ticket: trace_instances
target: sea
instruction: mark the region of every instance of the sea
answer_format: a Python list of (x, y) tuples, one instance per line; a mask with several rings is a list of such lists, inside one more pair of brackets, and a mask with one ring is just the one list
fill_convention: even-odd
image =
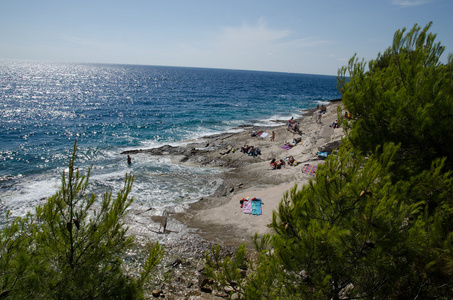
[(191, 141), (198, 141), (209, 135), (245, 130), (243, 125), (252, 125), (268, 127), (281, 125), (281, 121), (291, 117), (300, 118), (304, 112), (330, 100), (340, 98), (336, 76), (271, 72), (159, 66), (67, 63), (13, 60), (0, 60), (0, 220), (9, 211), (14, 216), (21, 216), (55, 193), (61, 185), (62, 172), (66, 170), (76, 141), (77, 147), (75, 166), (83, 173), (91, 166), (90, 191), (99, 195), (107, 191), (117, 192), (123, 185), (126, 172), (135, 176), (134, 186), (131, 194), (137, 203), (156, 208), (187, 204), (213, 193), (221, 184), (218, 174), (225, 170), (212, 167), (190, 167), (172, 163), (168, 157), (155, 157), (145, 154), (133, 155), (132, 164), (128, 165), (126, 157), (120, 153), (127, 150), (156, 148), (165, 145), (182, 145)]

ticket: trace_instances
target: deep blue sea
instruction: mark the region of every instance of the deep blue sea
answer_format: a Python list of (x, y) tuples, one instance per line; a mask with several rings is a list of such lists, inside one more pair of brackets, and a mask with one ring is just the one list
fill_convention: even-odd
[(279, 120), (287, 120), (290, 116), (299, 117), (302, 112), (328, 100), (339, 98), (335, 76), (214, 69), (129, 65), (81, 64), (0, 60), (0, 215), (8, 209), (18, 216), (32, 209), (40, 200), (53, 194), (59, 187), (62, 173), (67, 167), (74, 143), (77, 138), (78, 148), (76, 166), (85, 171), (92, 164), (91, 182), (93, 191), (117, 190), (122, 186), (125, 174), (131, 172), (136, 178), (133, 191), (135, 201), (154, 207), (192, 202), (213, 192), (220, 183), (215, 175), (222, 171), (215, 168), (190, 167), (172, 164), (169, 159), (134, 154), (132, 166), (128, 166), (125, 156), (120, 154), (123, 150), (152, 148), (167, 144), (176, 145), (208, 135), (239, 130), (238, 126), (248, 124), (275, 126)]

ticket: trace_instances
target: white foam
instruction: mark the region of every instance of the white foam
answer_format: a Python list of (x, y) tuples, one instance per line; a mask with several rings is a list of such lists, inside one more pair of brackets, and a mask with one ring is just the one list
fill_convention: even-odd
[(10, 211), (14, 217), (19, 216), (23, 216), (28, 212), (34, 211), (34, 209), (42, 199), (54, 195), (61, 185), (61, 179), (56, 177), (44, 176), (48, 178), (39, 177), (25, 178), (16, 184), (11, 188), (7, 189), (2, 193), (1, 200)]
[(93, 186), (89, 190), (99, 196), (106, 191), (111, 191), (115, 193), (123, 187), (124, 183), (125, 174), (130, 173), (135, 176), (135, 180), (131, 194), (138, 202), (154, 207), (160, 207), (193, 202), (200, 198), (211, 194), (216, 190), (220, 183), (216, 178), (216, 174), (220, 173), (224, 169), (209, 167), (203, 168), (186, 166), (177, 164), (173, 164), (169, 158), (144, 154), (138, 154), (133, 157), (132, 165), (128, 167), (126, 161), (118, 166), (106, 167), (100, 170), (94, 169), (91, 174), (90, 182)]
[(160, 208), (170, 206), (180, 205), (196, 201), (200, 198), (209, 195), (213, 193), (222, 182), (219, 180), (197, 180), (196, 176), (185, 175), (185, 176), (178, 179), (168, 180), (169, 178), (167, 174), (151, 174), (144, 180), (136, 180), (131, 195), (135, 198), (137, 203), (141, 203), (146, 204), (154, 208)]
[(316, 104), (323, 105), (321, 104), (327, 105), (331, 103), (330, 101), (320, 100), (315, 102), (318, 103)]
[(259, 127), (277, 127), (287, 123), (291, 117), (295, 119), (299, 119), (303, 117), (302, 115), (305, 111), (303, 110), (301, 111), (294, 112), (288, 115), (274, 115), (268, 118), (257, 121), (253, 123), (254, 126)]
[(253, 123), (253, 126), (258, 127), (276, 127), (281, 126), (283, 125), (281, 121), (275, 120), (270, 120), (266, 121), (260, 121)]
[(158, 148), (162, 146), (167, 145), (175, 147), (181, 147), (185, 146), (190, 143), (203, 141), (206, 137), (219, 134), (226, 133), (231, 133), (242, 132), (243, 129), (231, 126), (225, 126), (225, 128), (220, 130), (213, 129), (209, 129), (202, 127), (195, 128), (193, 131), (188, 131), (184, 133), (180, 133), (182, 140), (178, 141), (167, 141), (145, 140), (141, 141), (139, 146), (129, 147), (120, 150), (123, 151), (136, 150), (147, 149), (151, 149)]

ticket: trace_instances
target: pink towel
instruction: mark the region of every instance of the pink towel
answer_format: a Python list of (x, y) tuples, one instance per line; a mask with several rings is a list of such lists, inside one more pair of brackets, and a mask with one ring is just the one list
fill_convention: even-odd
[(243, 213), (250, 214), (252, 211), (252, 202), (250, 198), (248, 199), (246, 200), (248, 201), (244, 201), (242, 211)]

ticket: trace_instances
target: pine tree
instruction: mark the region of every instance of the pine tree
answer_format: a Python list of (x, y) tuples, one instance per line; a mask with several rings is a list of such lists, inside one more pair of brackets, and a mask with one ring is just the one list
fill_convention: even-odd
[(34, 236), (34, 230), (36, 227), (33, 221), (33, 217), (30, 213), (23, 217), (17, 217), (10, 222), (10, 213), (8, 212), (6, 217), (4, 226), (0, 232), (0, 299), (10, 298), (23, 299), (32, 299), (37, 297), (37, 291), (31, 287), (37, 287), (40, 283), (40, 278), (39, 274), (43, 271), (43, 267), (36, 253), (36, 246)]
[(122, 261), (125, 255), (125, 251), (133, 245), (133, 237), (127, 235), (127, 228), (123, 220), (133, 199), (128, 196), (132, 188), (134, 177), (127, 174), (122, 188), (114, 198), (111, 192), (106, 192), (99, 201), (95, 195), (87, 192), (91, 167), (84, 176), (75, 166), (76, 144), (74, 142), (74, 150), (69, 164), (68, 175), (64, 172), (62, 176), (62, 185), (59, 191), (43, 204), (37, 207), (35, 216), (30, 215), (24, 219), (19, 218), (13, 221), (11, 226), (6, 226), (0, 235), (2, 245), (10, 246), (0, 258), (0, 266), (3, 272), (0, 276), (3, 291), (2, 295), (14, 298), (59, 299), (143, 299), (143, 285), (163, 254), (163, 248), (157, 243), (151, 246), (139, 278), (135, 278), (124, 272)]
[(367, 153), (373, 152), (377, 146), (389, 142), (401, 145), (397, 159), (398, 164), (394, 167), (399, 168), (402, 174), (414, 174), (430, 168), (432, 161), (437, 158), (448, 157), (445, 163), (447, 169), (453, 169), (453, 132), (451, 128), (453, 117), (453, 55), (449, 56), (447, 64), (442, 64), (439, 59), (446, 48), (435, 41), (436, 35), (429, 32), (432, 22), (422, 29), (416, 25), (408, 31), (404, 28), (395, 33), (392, 46), (374, 60), (367, 62), (358, 60), (357, 55), (350, 59), (348, 66), (339, 70), (339, 87), (345, 107), (354, 116), (349, 133), (349, 138), (356, 148)]
[[(449, 56), (446, 66), (438, 61), (445, 48), (435, 41), (435, 35), (428, 32), (430, 24), (422, 30), (416, 25), (407, 34), (405, 29), (396, 32), (392, 46), (382, 55), (367, 65), (353, 57), (348, 66), (340, 70), (339, 86), (346, 109), (353, 114), (353, 119), (343, 124), (347, 134), (338, 153), (330, 155), (318, 168), (315, 179), (299, 190), (295, 187), (285, 195), (273, 217), (271, 226), (274, 232), (264, 245), (257, 247), (258, 257), (257, 261), (238, 255), (248, 265), (247, 278), (235, 281), (224, 281), (221, 285), (234, 283), (238, 295), (247, 299), (356, 299), (364, 298), (381, 299), (450, 299), (453, 292), (453, 193), (452, 166), (453, 132), (450, 128), (453, 110), (453, 55)], [(213, 267), (213, 278), (222, 278), (226, 269), (232, 275), (235, 265), (225, 260)], [(344, 76), (348, 70), (350, 77)]]
[[(338, 154), (330, 156), (319, 169), (314, 180), (300, 190), (296, 186), (284, 196), (277, 211), (273, 215), (272, 227), (274, 232), (266, 248), (261, 245), (257, 261), (247, 260), (248, 277), (239, 281), (233, 281), (239, 294), (245, 299), (350, 299), (354, 298), (403, 299), (421, 298), (432, 299), (446, 297), (453, 292), (452, 235), (451, 231), (452, 217), (451, 196), (444, 198), (445, 194), (452, 195), (451, 173), (442, 173), (443, 163), (434, 164), (431, 169), (417, 179), (418, 185), (413, 181), (396, 181), (391, 171), (398, 148), (390, 143), (367, 158), (356, 153), (352, 147), (342, 146)], [(226, 269), (230, 275), (238, 263), (232, 264), (229, 258), (217, 264), (215, 279), (222, 278)], [(440, 204), (429, 214), (427, 202), (433, 192), (439, 192)], [(437, 182), (433, 187), (424, 186), (425, 178), (431, 178)], [(221, 283), (221, 286), (231, 285), (231, 281)]]

